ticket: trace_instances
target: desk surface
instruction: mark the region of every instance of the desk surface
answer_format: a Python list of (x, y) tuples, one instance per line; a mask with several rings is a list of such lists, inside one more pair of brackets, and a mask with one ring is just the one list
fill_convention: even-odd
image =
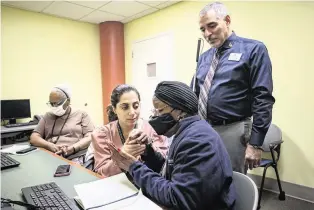
[[(72, 198), (77, 195), (74, 188), (74, 185), (88, 182), (93, 181), (99, 179), (97, 175), (78, 165), (72, 163), (72, 171), (70, 175), (65, 177), (53, 177), (55, 171), (58, 165), (64, 164), (68, 164), (70, 161), (60, 158), (53, 154), (44, 150), (40, 149), (25, 155), (15, 156), (11, 156), (15, 159), (21, 163), (19, 167), (12, 168), (1, 171), (1, 197), (6, 198), (13, 200), (18, 200), (23, 201), (23, 197), (21, 191), (22, 188), (35, 185), (42, 184), (50, 182), (55, 182), (65, 193), (68, 197)], [(14, 204), (14, 209), (25, 209), (25, 208), (15, 205)]]
[(37, 125), (30, 125), (26, 126), (14, 127), (8, 128), (4, 126), (1, 126), (1, 134), (10, 133), (18, 132), (23, 131), (33, 130), (35, 129)]

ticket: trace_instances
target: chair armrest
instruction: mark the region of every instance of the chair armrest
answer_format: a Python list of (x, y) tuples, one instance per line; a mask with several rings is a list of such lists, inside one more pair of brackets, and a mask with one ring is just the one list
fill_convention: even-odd
[(66, 157), (67, 159), (71, 160), (78, 157), (85, 155), (87, 151), (87, 148), (83, 150), (81, 150), (73, 154)]

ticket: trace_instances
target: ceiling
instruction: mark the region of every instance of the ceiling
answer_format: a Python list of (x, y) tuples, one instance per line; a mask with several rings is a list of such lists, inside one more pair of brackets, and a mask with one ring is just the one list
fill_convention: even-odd
[(1, 4), (6, 6), (18, 8), (22, 9), (51, 15), (74, 20), (92, 23), (96, 24), (107, 21), (119, 21), (125, 23), (129, 22), (133, 20), (155, 12), (162, 9), (179, 2), (179, 1), (133, 1), (122, 1), (118, 0), (110, 1), (67, 1), (61, 0), (63, 1), (2, 1)]

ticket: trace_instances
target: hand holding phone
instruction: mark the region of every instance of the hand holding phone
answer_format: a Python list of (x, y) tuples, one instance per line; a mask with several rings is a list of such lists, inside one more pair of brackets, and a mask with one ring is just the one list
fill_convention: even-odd
[(137, 159), (129, 154), (118, 148), (116, 148), (114, 144), (110, 142), (106, 142), (111, 152), (111, 158), (119, 168), (124, 170), (127, 171), (129, 170), (130, 165), (131, 165), (138, 160)]
[(54, 173), (54, 177), (59, 177), (66, 176), (70, 175), (71, 171), (71, 165), (59, 165), (56, 170), (55, 175)]

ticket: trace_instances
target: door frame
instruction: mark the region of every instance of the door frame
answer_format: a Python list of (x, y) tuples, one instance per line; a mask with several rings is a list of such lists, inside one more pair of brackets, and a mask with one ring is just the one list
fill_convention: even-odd
[[(145, 41), (148, 41), (160, 38), (166, 36), (168, 40), (167, 42), (169, 41), (171, 43), (169, 47), (171, 51), (171, 60), (170, 62), (171, 68), (174, 68), (175, 63), (174, 61), (175, 57), (174, 52), (175, 51), (174, 34), (172, 31), (168, 31), (160, 33), (154, 35), (145, 37), (141, 39), (135, 40), (134, 40), (132, 44), (131, 59), (132, 59), (131, 66), (131, 79), (130, 84), (134, 85), (134, 73), (135, 69), (133, 69), (135, 60), (133, 57), (133, 53), (137, 53), (135, 52), (134, 52), (136, 44), (139, 44)], [(171, 75), (171, 77), (173, 80), (175, 76), (173, 71)], [(146, 118), (148, 116), (141, 116)]]
[(173, 40), (174, 35), (173, 31), (167, 31), (165, 32), (160, 33), (150, 36), (148, 36), (144, 38), (137, 40), (133, 41), (132, 44), (132, 52), (133, 50), (133, 45), (137, 43), (138, 43), (152, 39), (161, 37), (166, 35), (170, 35), (170, 37), (173, 44), (173, 42), (174, 38)]
[[(132, 62), (131, 63), (131, 83), (133, 83), (133, 59), (134, 45), (138, 43), (160, 37), (169, 35), (170, 39), (170, 41), (172, 44), (172, 67), (174, 67), (174, 58), (175, 60), (174, 49), (175, 44), (174, 41), (174, 32), (172, 31), (166, 31), (164, 32), (158, 33), (154, 35), (145, 37), (146, 38), (139, 39), (132, 42), (131, 57)], [(172, 76), (175, 77), (174, 73)]]

